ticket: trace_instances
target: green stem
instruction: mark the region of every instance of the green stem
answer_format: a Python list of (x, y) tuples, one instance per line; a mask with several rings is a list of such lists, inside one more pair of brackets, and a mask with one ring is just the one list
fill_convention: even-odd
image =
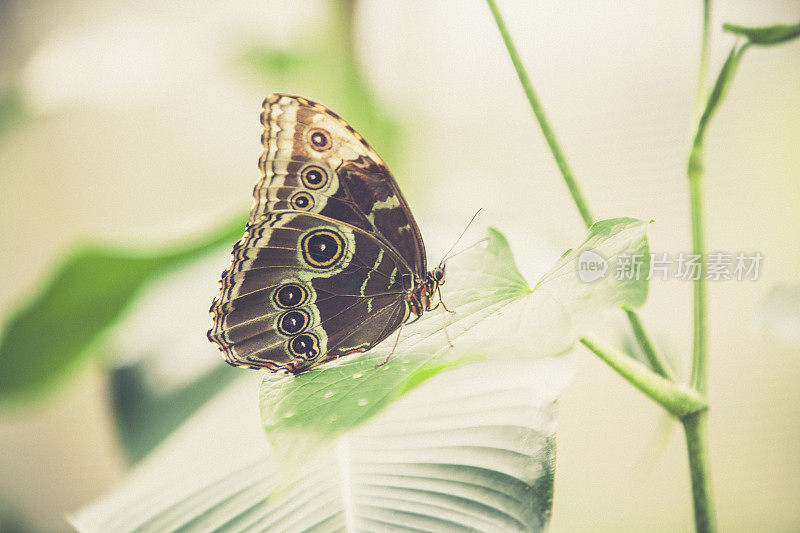
[[(594, 219), (586, 201), (569, 166), (541, 105), (502, 17), (497, 7), (495, 0), (487, 0), (488, 4), (528, 100), (554, 158), (573, 199), (587, 228), (594, 224)], [(668, 367), (655, 349), (645, 332), (637, 314), (631, 310), (625, 310), (639, 345), (651, 363), (655, 361), (653, 369), (663, 376), (668, 377)]]
[(682, 419), (687, 447), (693, 496), (696, 531), (700, 533), (710, 533), (716, 531), (716, 521), (713, 503), (713, 497), (709, 471), (706, 412), (699, 412), (693, 415), (687, 416)]
[[(700, 256), (700, 274), (693, 284), (693, 354), (690, 384), (702, 397), (706, 397), (708, 384), (707, 293), (705, 279), (705, 244), (703, 206), (703, 141), (705, 130), (716, 103), (707, 104), (709, 97), (706, 89), (708, 74), (708, 60), (710, 49), (710, 0), (703, 0), (703, 29), (696, 100), (696, 118), (699, 126), (690, 152), (687, 174), (689, 183), (693, 254)], [(702, 411), (682, 418), (687, 447), (693, 498), (696, 531), (703, 533), (716, 532), (708, 453), (706, 412)], [(722, 85), (717, 81), (715, 88), (719, 93), (718, 102), (725, 87), (724, 77)], [(735, 70), (736, 61), (729, 67)]]
[(345, 0), (331, 3), (334, 11), (334, 15), (339, 21), (336, 26), (342, 29), (342, 40), (344, 48), (344, 57), (347, 62), (347, 66), (350, 76), (354, 78), (351, 83), (356, 84), (363, 83), (363, 76), (356, 51), (355, 36), (355, 18), (356, 0)]
[(702, 146), (696, 144), (691, 151), (688, 172), (688, 176), (690, 191), (690, 200), (692, 243), (693, 254), (701, 257), (699, 277), (693, 281), (693, 293), (694, 297), (693, 314), (694, 319), (693, 334), (693, 352), (691, 380), (692, 388), (705, 395), (707, 391), (708, 362), (707, 353), (708, 344), (707, 333), (707, 290), (705, 280), (705, 246), (703, 204), (703, 191), (702, 184), (704, 172), (702, 160)]
[(695, 104), (695, 121), (698, 121), (703, 112), (707, 95), (708, 71), (708, 66), (710, 51), (710, 15), (711, 9), (710, 0), (703, 0), (703, 21), (702, 36), (700, 56), (698, 81)]
[(707, 409), (707, 405), (703, 397), (692, 389), (684, 387), (660, 376), (641, 363), (627, 355), (613, 348), (606, 346), (595, 340), (584, 338), (579, 339), (581, 343), (598, 356), (622, 377), (673, 415), (681, 419)]
[(515, 69), (531, 107), (573, 199), (587, 228), (593, 224), (594, 220), (587, 203), (575, 179), (540, 103), (500, 13), (494, 0), (486, 0), (489, 6), (507, 49)]
[(656, 374), (648, 368), (625, 354), (589, 338), (581, 338), (580, 342), (598, 356), (622, 377), (673, 415), (682, 421), (686, 439), (693, 496), (696, 530), (701, 533), (713, 533), (716, 528), (709, 468), (706, 419), (707, 405), (706, 400), (693, 389), (683, 387)]
[(710, 111), (706, 103), (707, 97), (708, 60), (710, 51), (710, 22), (711, 0), (703, 0), (703, 24), (696, 103), (696, 112), (698, 124), (698, 131), (693, 140), (693, 144), (690, 154), (687, 174), (689, 183), (693, 255), (700, 255), (700, 273), (693, 285), (693, 348), (692, 367), (690, 384), (703, 395), (707, 390), (707, 339), (706, 332), (707, 312), (705, 276), (705, 246), (703, 212), (703, 193), (702, 184), (704, 172), (703, 166), (702, 139), (708, 119), (702, 120)]
[(659, 375), (671, 381), (676, 381), (669, 366), (656, 349), (644, 328), (637, 314), (631, 309), (627, 307), (623, 307), (630, 323), (636, 339), (651, 368)]
[[(704, 395), (707, 388), (706, 290), (702, 260), (700, 278), (694, 285), (694, 336), (692, 382), (693, 389), (686, 389), (676, 384), (667, 365), (655, 349), (635, 312), (629, 309), (624, 309), (639, 344), (653, 370), (625, 355), (586, 338), (580, 339), (583, 344), (597, 355), (629, 382), (683, 422), (687, 441), (693, 490), (696, 525), (699, 532), (715, 531), (715, 525), (707, 460), (707, 446), (705, 438), (705, 412), (707, 405)], [(704, 107), (706, 89), (710, 38), (710, 0), (704, 0), (703, 32), (698, 85), (697, 113), (700, 126), (695, 137), (689, 165), (693, 249), (695, 254), (704, 254), (705, 247), (703, 231), (702, 192), (702, 135), (713, 108)], [(486, 0), (489, 6), (531, 107), (576, 205), (587, 227), (593, 223), (593, 217), (561, 150), (494, 0)]]

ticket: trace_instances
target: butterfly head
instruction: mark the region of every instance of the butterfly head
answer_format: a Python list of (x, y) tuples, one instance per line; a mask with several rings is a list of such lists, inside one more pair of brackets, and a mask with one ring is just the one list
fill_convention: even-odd
[(445, 281), (446, 271), (446, 265), (443, 263), (437, 267), (429, 273), (429, 279), (435, 282), (436, 285), (443, 285)]

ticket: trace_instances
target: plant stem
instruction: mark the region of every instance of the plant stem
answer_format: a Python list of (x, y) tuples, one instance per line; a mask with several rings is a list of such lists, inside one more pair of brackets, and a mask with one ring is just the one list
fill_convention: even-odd
[(344, 52), (343, 56), (346, 62), (349, 76), (355, 78), (350, 82), (354, 85), (363, 83), (363, 75), (356, 51), (355, 36), (355, 20), (356, 0), (344, 0), (331, 3), (331, 8), (334, 12), (334, 16), (338, 19), (337, 27), (341, 28), (342, 34), (342, 41), (344, 48)]
[(706, 412), (699, 412), (695, 414), (687, 416), (682, 419), (687, 446), (692, 487), (696, 530), (701, 533), (708, 533), (716, 531), (716, 520), (713, 505), (713, 498), (708, 461), (707, 425)]
[[(682, 421), (686, 435), (693, 491), (696, 527), (699, 532), (715, 532), (715, 523), (707, 456), (705, 413), (708, 406), (704, 397), (707, 389), (706, 287), (704, 278), (703, 256), (705, 248), (702, 203), (702, 139), (705, 125), (713, 108), (704, 105), (705, 99), (710, 41), (710, 0), (704, 0), (703, 30), (696, 110), (699, 127), (690, 156), (688, 171), (690, 186), (693, 253), (701, 255), (701, 269), (699, 278), (694, 285), (694, 331), (692, 375), (691, 382), (693, 389), (685, 389), (676, 384), (667, 364), (658, 354), (634, 311), (624, 308), (639, 345), (653, 370), (625, 355), (585, 337), (580, 341), (629, 382)], [(576, 205), (587, 228), (593, 223), (593, 217), (561, 150), (494, 0), (486, 0), (489, 6), (531, 107)]]
[(649, 363), (652, 370), (661, 376), (671, 381), (675, 381), (674, 377), (669, 366), (656, 350), (652, 342), (644, 328), (637, 314), (631, 309), (627, 307), (623, 307), (638, 343)]
[(673, 415), (679, 418), (683, 418), (706, 410), (707, 405), (704, 399), (692, 389), (681, 386), (651, 371), (648, 367), (632, 358), (626, 354), (604, 345), (597, 341), (585, 337), (580, 339), (581, 343), (598, 356), (622, 377)]
[[(487, 0), (488, 4), (528, 100), (554, 158), (587, 229), (595, 222), (592, 215), (587, 202), (575, 179), (541, 105), (498, 8), (494, 0)], [(650, 363), (656, 362), (652, 368), (665, 377), (669, 377), (668, 367), (656, 350), (645, 331), (637, 314), (632, 310), (626, 309), (626, 314), (642, 351), (646, 354)]]
[[(690, 384), (702, 397), (706, 397), (708, 381), (707, 334), (707, 293), (705, 281), (705, 246), (702, 185), (704, 173), (702, 145), (706, 126), (716, 103), (705, 103), (710, 99), (707, 94), (708, 60), (710, 49), (710, 22), (711, 0), (703, 0), (703, 29), (696, 100), (696, 117), (698, 129), (690, 152), (687, 173), (689, 185), (693, 255), (700, 255), (700, 273), (693, 285), (693, 354)], [(696, 531), (703, 533), (716, 532), (716, 525), (708, 457), (706, 411), (682, 417), (682, 421), (686, 440), (692, 489)], [(724, 72), (722, 73), (723, 85), (718, 79), (714, 89), (725, 90)], [(730, 68), (735, 69), (735, 61)]]
[(593, 224), (594, 220), (587, 203), (575, 179), (540, 103), (500, 13), (494, 0), (486, 0), (489, 6), (507, 49), (515, 69), (531, 107), (573, 199), (587, 228)]
[(690, 199), (692, 242), (693, 255), (700, 256), (700, 270), (698, 278), (693, 281), (693, 294), (694, 298), (693, 313), (694, 318), (693, 335), (693, 353), (691, 379), (691, 384), (693, 388), (702, 394), (707, 394), (707, 378), (708, 368), (707, 347), (708, 341), (706, 332), (707, 320), (707, 293), (705, 279), (705, 244), (703, 210), (703, 192), (702, 183), (704, 173), (702, 159), (702, 147), (696, 144), (691, 151), (688, 172)]
[(708, 72), (708, 63), (710, 52), (710, 0), (703, 0), (703, 21), (702, 36), (700, 56), (698, 81), (695, 104), (695, 122), (697, 122), (703, 112), (707, 94)]
[(716, 527), (709, 468), (706, 419), (707, 405), (706, 400), (693, 389), (683, 387), (654, 373), (644, 365), (624, 354), (589, 338), (581, 338), (580, 342), (598, 356), (621, 376), (673, 415), (681, 420), (686, 438), (692, 488), (696, 530), (701, 533), (715, 532)]
[(706, 325), (707, 310), (705, 277), (705, 246), (703, 212), (703, 192), (702, 185), (704, 173), (702, 143), (706, 121), (702, 120), (703, 115), (709, 113), (706, 102), (706, 82), (708, 75), (708, 60), (710, 48), (710, 18), (711, 4), (710, 0), (703, 0), (703, 33), (701, 48), (696, 103), (698, 131), (693, 140), (693, 145), (690, 153), (687, 173), (689, 184), (693, 255), (700, 255), (700, 273), (693, 285), (693, 349), (692, 368), (690, 384), (703, 395), (707, 390), (707, 348)]

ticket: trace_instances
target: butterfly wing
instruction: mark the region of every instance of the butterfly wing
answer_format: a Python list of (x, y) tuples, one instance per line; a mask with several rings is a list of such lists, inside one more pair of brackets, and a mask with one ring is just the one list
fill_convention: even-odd
[(262, 176), (254, 189), (254, 201), (245, 235), (234, 247), (231, 267), (222, 274), (220, 295), (211, 306), (215, 321), (208, 338), (219, 345), (230, 364), (298, 372), (349, 353), (366, 351), (399, 327), (409, 315), (406, 293), (426, 272), (425, 252), (418, 227), (394, 179), (379, 156), (353, 128), (329, 109), (300, 97), (275, 94), (265, 99), (262, 114), (264, 152), (259, 162)]
[(426, 271), (425, 251), (420, 232), (409, 207), (396, 182), (380, 156), (349, 124), (323, 105), (295, 96), (274, 93), (264, 101), (261, 118), (264, 129), (262, 140), (264, 151), (259, 163), (263, 176), (255, 186), (251, 220), (276, 209), (293, 209), (316, 213), (350, 224), (371, 234), (391, 249), (397, 259), (405, 262), (418, 278), (424, 278)]
[(366, 351), (393, 332), (407, 317), (404, 282), (410, 274), (405, 266), (394, 261), (381, 242), (362, 230), (319, 215), (274, 210), (248, 226), (244, 236), (234, 247), (232, 265), (222, 275), (220, 296), (211, 306), (215, 323), (207, 336), (220, 346), (229, 364), (297, 372), (349, 353)]

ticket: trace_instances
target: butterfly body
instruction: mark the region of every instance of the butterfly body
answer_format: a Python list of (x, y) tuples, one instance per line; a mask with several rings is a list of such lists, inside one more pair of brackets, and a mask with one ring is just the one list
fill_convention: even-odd
[(443, 264), (428, 273), (422, 237), (408, 205), (383, 160), (349, 124), (327, 108), (301, 97), (274, 93), (265, 100), (261, 116), (263, 153), (259, 161), (262, 176), (253, 190), (254, 201), (243, 237), (234, 245), (231, 266), (222, 273), (219, 295), (210, 306), (215, 321), (207, 337), (219, 346), (229, 364), (297, 373), (344, 355), (366, 351), (398, 329), (405, 322), (433, 309), (430, 301), (445, 279)]
[(425, 311), (433, 311), (436, 307), (432, 305), (433, 295), (439, 291), (439, 287), (444, 284), (445, 272), (444, 264), (433, 270), (428, 272), (425, 280), (417, 285), (409, 291), (405, 299), (407, 303), (409, 312), (409, 316), (406, 320), (410, 319), (410, 315), (415, 315), (414, 321), (421, 317)]

